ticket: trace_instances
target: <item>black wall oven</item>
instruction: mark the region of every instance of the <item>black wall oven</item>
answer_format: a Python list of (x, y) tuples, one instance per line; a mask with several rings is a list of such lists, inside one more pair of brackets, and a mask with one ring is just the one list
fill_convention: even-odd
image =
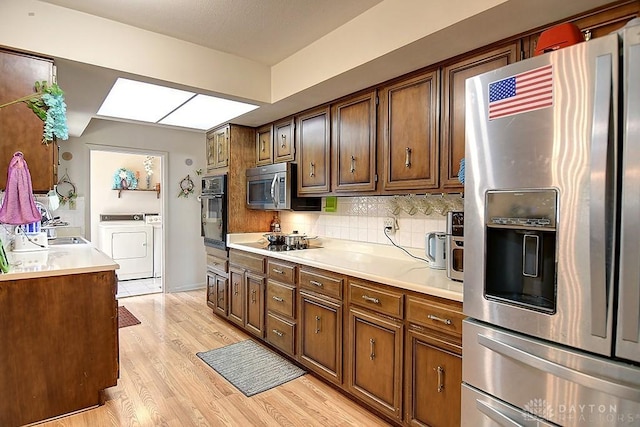
[(201, 209), (201, 235), (204, 239), (204, 244), (208, 246), (224, 250), (226, 249), (227, 221), (227, 175), (206, 176), (202, 178)]

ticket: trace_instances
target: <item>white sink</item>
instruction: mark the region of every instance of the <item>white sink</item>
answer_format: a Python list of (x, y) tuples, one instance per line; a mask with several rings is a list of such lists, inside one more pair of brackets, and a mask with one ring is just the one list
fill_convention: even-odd
[(47, 240), (49, 246), (63, 245), (67, 245), (86, 244), (90, 242), (81, 237), (71, 236), (66, 237), (59, 237)]

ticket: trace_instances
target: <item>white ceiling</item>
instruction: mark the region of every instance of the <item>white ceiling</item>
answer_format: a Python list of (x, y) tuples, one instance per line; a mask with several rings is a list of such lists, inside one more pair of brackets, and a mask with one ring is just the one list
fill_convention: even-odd
[(41, 0), (44, 2), (61, 6), (190, 42), (217, 50), (253, 60), (268, 65), (274, 65), (304, 47), (359, 15), (383, 0), (159, 0), (145, 1), (121, 0)]
[[(280, 62), (381, 3), (394, 2), (404, 5), (427, 0), (39, 0), (43, 2), (74, 10), (168, 36), (271, 66)], [(233, 121), (239, 124), (258, 126), (373, 85), (408, 72), (504, 38), (603, 4), (610, 0), (535, 0), (503, 0), (499, 5), (395, 50), (271, 104), (265, 105)], [(112, 85), (118, 77), (122, 77), (166, 85), (181, 89), (197, 91), (198, 87), (187, 87), (53, 56), (58, 68), (58, 83), (65, 90), (70, 123), (80, 118), (77, 133), (70, 127), (70, 136), (79, 136), (90, 119), (94, 117)], [(385, 31), (393, 31), (393, 26), (403, 25), (402, 17), (397, 16), (376, 37), (384, 37)], [(450, 0), (459, 5), (473, 4), (476, 0)], [(361, 40), (363, 48), (380, 40)], [(203, 90), (207, 95), (226, 95)]]

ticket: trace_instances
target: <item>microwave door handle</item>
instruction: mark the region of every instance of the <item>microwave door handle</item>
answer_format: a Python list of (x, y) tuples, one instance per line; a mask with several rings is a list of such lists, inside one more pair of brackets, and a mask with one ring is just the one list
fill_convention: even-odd
[(611, 264), (611, 258), (606, 249), (607, 234), (610, 229), (607, 212), (607, 166), (613, 164), (608, 153), (610, 112), (612, 93), (612, 54), (608, 53), (597, 57), (595, 65), (595, 87), (592, 122), (590, 180), (590, 223), (589, 227), (590, 251), (590, 291), (591, 313), (591, 335), (606, 338), (607, 334), (607, 289), (611, 280), (607, 274), (607, 265)]
[(278, 178), (278, 174), (276, 173), (271, 184), (271, 197), (275, 208), (278, 208), (279, 197), (279, 193)]

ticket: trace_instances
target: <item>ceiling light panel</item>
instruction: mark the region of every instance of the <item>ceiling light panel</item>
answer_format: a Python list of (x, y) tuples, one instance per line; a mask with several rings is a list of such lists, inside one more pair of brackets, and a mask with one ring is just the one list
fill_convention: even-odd
[(207, 130), (259, 107), (255, 105), (199, 94), (157, 123), (168, 125), (187, 127), (195, 129)]
[(126, 79), (118, 78), (99, 110), (98, 115), (134, 120), (150, 122), (157, 122), (196, 94), (194, 93), (156, 85)]

